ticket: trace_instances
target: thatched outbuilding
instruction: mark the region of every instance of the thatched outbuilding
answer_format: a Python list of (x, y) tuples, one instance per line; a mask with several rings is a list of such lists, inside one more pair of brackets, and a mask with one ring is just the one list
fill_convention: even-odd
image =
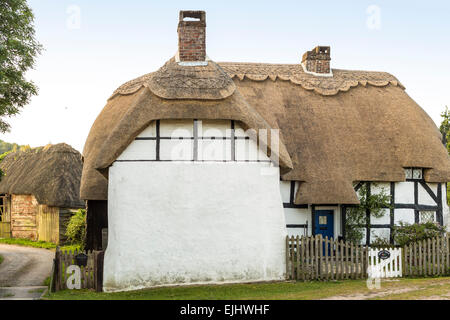
[[(331, 69), (331, 48), (320, 46), (306, 53), (298, 64), (216, 63), (204, 55), (206, 22), (204, 12), (181, 12), (179, 26), (179, 52), (160, 69), (124, 84), (115, 91), (93, 125), (84, 148), (84, 163), (80, 196), (88, 202), (88, 247), (100, 249), (102, 229), (110, 228), (105, 261), (105, 287), (114, 290), (134, 287), (185, 282), (243, 281), (279, 279), (282, 262), (276, 252), (284, 250), (284, 234), (301, 235), (322, 234), (329, 237), (344, 237), (347, 209), (359, 204), (360, 189), (371, 194), (385, 192), (390, 195), (392, 208), (386, 210), (384, 218), (372, 219), (368, 213), (363, 242), (368, 243), (379, 237), (392, 241), (392, 228), (400, 222), (416, 223), (430, 220), (444, 225), (448, 215), (445, 184), (450, 178), (450, 161), (436, 125), (421, 107), (406, 93), (403, 85), (389, 73)], [(151, 262), (137, 260), (140, 280), (132, 276), (132, 271), (114, 257), (128, 255), (134, 243), (147, 245), (148, 259), (172, 266), (162, 275)], [(276, 183), (267, 178), (266, 163), (279, 169)], [(241, 153), (241, 140), (249, 141), (246, 148), (258, 148), (258, 156)], [(221, 252), (230, 259), (241, 259), (231, 267), (212, 253)], [(205, 155), (205, 142), (214, 144), (215, 156)], [(198, 256), (200, 243), (212, 255)], [(263, 261), (251, 255), (253, 251), (265, 253)], [(251, 234), (240, 234), (242, 225)], [(170, 239), (179, 239), (184, 245), (172, 243)], [(179, 260), (171, 261), (172, 256), (180, 253)], [(235, 275), (246, 268), (246, 276)], [(205, 133), (205, 127), (212, 129), (213, 134)], [(184, 17), (195, 18), (199, 21), (188, 21)], [(257, 240), (258, 245), (249, 240), (249, 236)], [(258, 263), (264, 266), (264, 270), (258, 269)], [(261, 168), (257, 175), (253, 168)], [(241, 249), (242, 256), (234, 256)], [(223, 240), (228, 246), (221, 246)]]
[(10, 153), (0, 162), (0, 169), (3, 173), (0, 183), (0, 193), (2, 197), (2, 223), (10, 223), (11, 236), (15, 238), (25, 238), (59, 243), (65, 240), (65, 235), (66, 224), (71, 215), (79, 208), (84, 208), (84, 201), (80, 200), (79, 192), (82, 169), (81, 153), (66, 144), (62, 143)]

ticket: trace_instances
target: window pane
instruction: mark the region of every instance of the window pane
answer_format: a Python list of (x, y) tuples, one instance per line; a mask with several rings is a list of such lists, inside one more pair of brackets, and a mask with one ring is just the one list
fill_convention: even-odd
[(412, 169), (405, 169), (406, 180), (407, 179), (412, 179)]
[(413, 179), (422, 179), (422, 169), (413, 169)]
[(185, 160), (193, 160), (193, 140), (182, 140), (169, 139), (165, 140), (160, 140), (160, 160), (170, 160), (174, 161)]
[(327, 225), (327, 216), (319, 216), (319, 224), (322, 225)]
[(433, 211), (420, 211), (420, 222), (423, 223), (431, 222), (435, 222), (435, 212)]

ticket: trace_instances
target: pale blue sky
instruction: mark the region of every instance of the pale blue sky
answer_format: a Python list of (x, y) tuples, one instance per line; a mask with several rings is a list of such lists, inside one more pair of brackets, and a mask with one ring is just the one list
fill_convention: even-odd
[[(450, 105), (450, 54), (450, 1), (363, 1), (261, 1), (161, 1), (139, 0), (118, 1), (112, 0), (30, 0), (36, 19), (37, 38), (46, 47), (35, 68), (28, 76), (40, 86), (40, 94), (17, 116), (11, 120), (11, 133), (0, 135), (0, 139), (36, 146), (66, 141), (81, 152), (91, 125), (116, 87), (133, 78), (157, 69), (177, 51), (178, 10), (199, 9), (207, 11), (207, 53), (214, 61), (245, 61), (283, 63), (299, 63), (303, 53), (319, 44), (332, 46), (332, 68), (386, 71), (392, 73), (406, 86), (408, 94), (424, 108), (437, 124), (440, 120), (439, 115), (446, 105)], [(81, 15), (77, 20), (77, 7)], [(380, 19), (376, 19), (376, 12), (380, 13)]]

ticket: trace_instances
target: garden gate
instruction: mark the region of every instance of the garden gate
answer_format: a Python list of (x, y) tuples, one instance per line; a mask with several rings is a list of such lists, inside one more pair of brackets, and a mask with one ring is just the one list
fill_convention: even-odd
[(369, 251), (368, 272), (368, 276), (372, 278), (383, 278), (402, 277), (402, 248), (386, 248), (384, 249), (370, 249)]

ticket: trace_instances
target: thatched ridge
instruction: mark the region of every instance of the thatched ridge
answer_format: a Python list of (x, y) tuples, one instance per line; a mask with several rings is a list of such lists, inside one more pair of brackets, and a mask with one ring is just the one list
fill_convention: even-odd
[[(231, 119), (240, 121), (247, 127), (258, 129), (265, 128), (281, 129), (280, 162), (284, 179), (302, 182), (295, 200), (299, 204), (352, 204), (359, 203), (352, 185), (356, 181), (405, 181), (404, 167), (425, 167), (425, 180), (429, 182), (445, 182), (450, 180), (450, 161), (436, 126), (429, 116), (408, 96), (400, 82), (391, 74), (380, 72), (333, 70), (333, 77), (319, 77), (305, 73), (300, 65), (284, 65), (241, 63), (214, 63), (215, 75), (212, 80), (183, 68), (193, 68), (175, 66), (172, 59), (160, 71), (144, 76), (122, 86), (112, 96), (92, 127), (84, 149), (85, 162), (81, 188), (81, 198), (93, 200), (107, 200), (107, 180), (98, 171), (105, 170), (151, 121), (157, 119)], [(235, 88), (223, 79), (223, 70), (234, 82)], [(154, 83), (155, 74), (164, 79), (157, 87)]]
[(25, 151), (20, 151), (9, 153), (0, 163), (0, 169), (5, 173), (0, 182), (0, 193), (24, 195), (30, 194), (35, 196), (38, 202), (50, 206), (72, 208), (80, 208), (84, 207), (84, 202), (80, 199), (79, 192), (82, 169), (82, 163), (80, 153), (67, 144), (61, 143), (62, 144), (50, 145)]

